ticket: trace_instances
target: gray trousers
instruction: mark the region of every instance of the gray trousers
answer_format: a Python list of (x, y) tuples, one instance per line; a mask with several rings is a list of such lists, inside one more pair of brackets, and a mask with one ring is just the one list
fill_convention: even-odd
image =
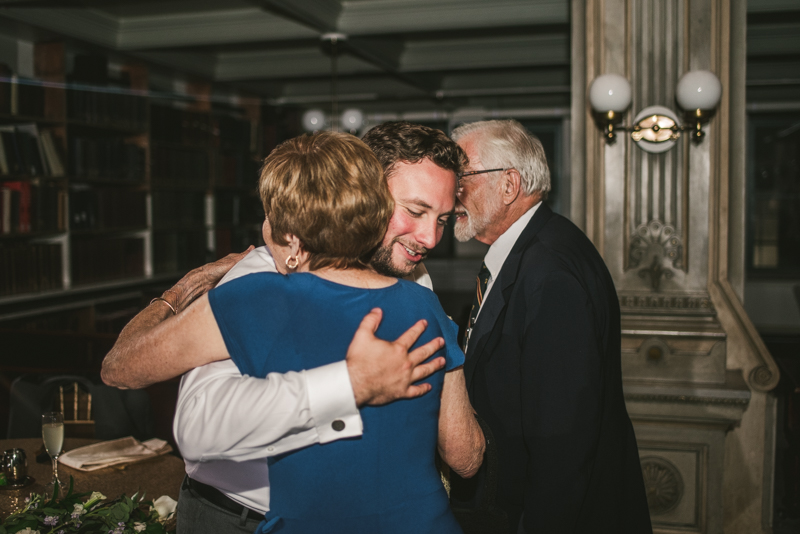
[(253, 534), (260, 521), (246, 517), (240, 517), (211, 503), (183, 484), (181, 489), (177, 506), (177, 534), (226, 534), (230, 533)]

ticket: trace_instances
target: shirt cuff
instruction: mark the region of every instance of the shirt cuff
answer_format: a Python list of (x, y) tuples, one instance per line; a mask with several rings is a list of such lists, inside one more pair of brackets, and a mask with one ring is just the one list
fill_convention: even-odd
[(319, 438), (319, 443), (327, 443), (344, 438), (357, 437), (363, 433), (363, 424), (355, 400), (345, 360), (302, 372), (306, 378), (309, 403), (309, 407)]

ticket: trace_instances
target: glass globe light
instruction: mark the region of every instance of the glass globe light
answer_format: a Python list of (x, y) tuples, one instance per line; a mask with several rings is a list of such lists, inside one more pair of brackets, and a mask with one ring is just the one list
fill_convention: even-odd
[(357, 109), (347, 109), (342, 114), (340, 120), (340, 125), (344, 130), (352, 132), (360, 129), (364, 121), (363, 113)]
[(710, 110), (715, 109), (720, 99), (722, 87), (720, 82), (716, 75), (709, 71), (703, 70), (689, 71), (681, 77), (676, 88), (676, 96), (679, 106), (685, 110)]
[(303, 126), (306, 131), (311, 132), (317, 131), (323, 129), (325, 124), (325, 115), (320, 109), (310, 109), (303, 114), (302, 121)]
[(631, 89), (628, 80), (622, 76), (614, 74), (606, 74), (595, 78), (590, 87), (589, 94), (590, 103), (595, 110), (602, 113), (613, 111), (618, 113), (626, 110), (630, 104), (631, 100)]

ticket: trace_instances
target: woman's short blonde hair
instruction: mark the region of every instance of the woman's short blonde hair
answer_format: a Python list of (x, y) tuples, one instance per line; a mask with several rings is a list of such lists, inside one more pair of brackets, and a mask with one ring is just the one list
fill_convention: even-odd
[(394, 203), (383, 175), (381, 164), (371, 150), (359, 139), (349, 134), (333, 132), (320, 132), (291, 139), (276, 147), (265, 160), (260, 173), (259, 190), (266, 216), (270, 223), (273, 241), (279, 245), (287, 245), (286, 234), (294, 234), (303, 244), (304, 249), (309, 255), (309, 268), (313, 270), (329, 266), (337, 268), (365, 267), (375, 249), (382, 241), (394, 208)]

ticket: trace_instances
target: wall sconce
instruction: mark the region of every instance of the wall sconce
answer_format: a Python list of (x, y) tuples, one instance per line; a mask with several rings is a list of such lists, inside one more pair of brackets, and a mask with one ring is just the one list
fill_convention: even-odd
[(614, 143), (617, 130), (630, 132), (631, 137), (641, 149), (653, 153), (662, 153), (672, 148), (682, 132), (690, 132), (694, 142), (701, 142), (703, 135), (702, 126), (713, 114), (721, 96), (721, 85), (719, 80), (712, 72), (700, 70), (688, 72), (682, 76), (676, 87), (676, 99), (679, 105), (685, 112), (685, 122), (691, 126), (682, 126), (676, 113), (670, 109), (663, 106), (649, 106), (635, 116), (632, 127), (620, 124), (622, 120), (621, 114), (629, 107), (631, 99), (631, 89), (628, 80), (620, 75), (608, 74), (600, 76), (593, 81), (590, 87), (589, 96), (598, 126), (602, 128), (607, 142)]

